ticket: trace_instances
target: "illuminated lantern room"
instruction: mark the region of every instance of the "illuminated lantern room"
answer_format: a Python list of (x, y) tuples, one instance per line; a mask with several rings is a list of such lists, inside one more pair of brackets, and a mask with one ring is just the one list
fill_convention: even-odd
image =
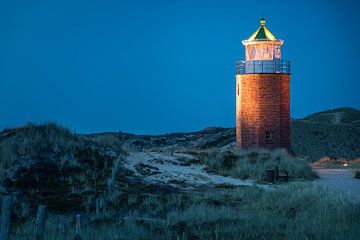
[(266, 21), (263, 17), (260, 21), (260, 27), (251, 35), (249, 39), (242, 41), (243, 44), (246, 48), (246, 61), (253, 60), (272, 60), (276, 59), (280, 60), (281, 56), (280, 47), (283, 43), (283, 41), (278, 39), (269, 31), (265, 25)]
[(245, 61), (241, 61), (237, 63), (237, 74), (258, 73), (279, 73), (290, 74), (290, 62), (286, 61), (281, 61), (281, 45), (283, 44), (283, 40), (277, 39), (270, 31), (266, 26), (266, 21), (263, 17), (260, 21), (260, 26), (248, 39), (241, 41), (245, 47)]

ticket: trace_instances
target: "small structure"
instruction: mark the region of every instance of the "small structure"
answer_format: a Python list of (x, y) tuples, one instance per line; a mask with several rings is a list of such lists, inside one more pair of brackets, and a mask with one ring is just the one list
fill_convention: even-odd
[(269, 31), (265, 25), (266, 21), (263, 17), (260, 21), (260, 26), (255, 33), (251, 35), (249, 39), (242, 41), (246, 49), (245, 57), (245, 61), (237, 62), (236, 67), (236, 136), (237, 146), (241, 148), (259, 147), (270, 148), (290, 148), (290, 62), (281, 60), (281, 47), (283, 40), (278, 39)]
[(284, 170), (279, 171), (279, 167), (277, 166), (276, 165), (274, 169), (268, 169), (266, 170), (266, 174), (267, 182), (275, 184), (273, 183), (280, 181), (288, 182), (289, 180), (289, 175), (288, 171)]

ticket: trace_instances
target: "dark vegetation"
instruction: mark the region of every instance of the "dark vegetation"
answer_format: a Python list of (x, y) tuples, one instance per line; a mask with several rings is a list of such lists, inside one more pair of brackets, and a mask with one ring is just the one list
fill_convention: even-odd
[(272, 151), (263, 149), (261, 150), (236, 150), (222, 151), (212, 150), (204, 152), (202, 154), (203, 163), (207, 166), (207, 170), (223, 175), (227, 175), (243, 179), (252, 179), (261, 182), (266, 181), (266, 169), (274, 169), (275, 166), (279, 166), (280, 170), (285, 170), (289, 172), (290, 180), (311, 180), (317, 177), (316, 175), (312, 170), (308, 163), (303, 158), (289, 156), (284, 150), (274, 150)]
[(86, 137), (74, 134), (67, 129), (52, 123), (40, 125), (30, 124), (21, 128), (3, 131), (0, 136), (0, 161), (1, 183), (8, 193), (18, 196), (26, 202), (26, 207), (34, 208), (39, 204), (46, 204), (50, 210), (61, 211), (77, 211), (83, 209), (88, 205), (92, 205), (97, 197), (107, 191), (107, 181), (111, 173), (115, 161), (123, 151), (120, 149), (110, 149)]
[(350, 108), (342, 108), (313, 114), (303, 119), (292, 119), (291, 124), (292, 150), (298, 155), (307, 157), (309, 161), (316, 161), (323, 157), (329, 157), (332, 159), (342, 159), (352, 160), (360, 157), (360, 111)]
[[(304, 118), (304, 120), (322, 123), (335, 124), (341, 124), (358, 125), (358, 124), (360, 120), (360, 111), (353, 108), (343, 107), (345, 108), (339, 108), (316, 113), (310, 115)], [(336, 117), (337, 114), (340, 117)]]
[[(248, 240), (253, 239), (295, 239), (344, 239), (349, 240), (358, 239), (360, 226), (360, 205), (348, 202), (337, 193), (307, 184), (297, 184), (284, 187), (276, 191), (269, 191), (254, 187), (247, 187), (207, 192), (196, 192), (169, 194), (129, 194), (125, 200), (120, 204), (115, 214), (109, 212), (86, 226), (82, 231), (83, 239), (90, 239), (127, 240), (168, 239), (200, 240), (219, 239), (235, 240), (240, 239)], [(34, 223), (30, 220), (13, 230), (14, 234), (20, 239), (25, 239), (32, 234)], [(51, 218), (46, 228), (45, 239), (60, 239), (55, 218)], [(68, 236), (75, 236), (72, 229)]]

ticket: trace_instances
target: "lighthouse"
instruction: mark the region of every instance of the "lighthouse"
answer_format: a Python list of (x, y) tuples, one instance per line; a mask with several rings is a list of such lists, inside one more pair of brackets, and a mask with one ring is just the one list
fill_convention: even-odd
[(281, 47), (284, 42), (273, 35), (266, 26), (266, 22), (263, 17), (260, 21), (260, 26), (247, 40), (243, 40), (242, 43), (245, 47), (245, 60), (236, 63), (236, 138), (237, 146), (241, 148), (290, 148), (290, 62), (281, 60)]

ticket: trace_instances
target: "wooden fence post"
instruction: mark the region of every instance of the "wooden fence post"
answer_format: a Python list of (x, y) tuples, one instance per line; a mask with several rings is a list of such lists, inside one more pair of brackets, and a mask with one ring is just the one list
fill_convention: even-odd
[(103, 215), (105, 212), (105, 201), (104, 197), (99, 197), (101, 198), (97, 198), (96, 201), (96, 217), (103, 216)]
[(43, 233), (45, 225), (46, 210), (46, 206), (44, 205), (39, 205), (37, 213), (36, 224), (36, 239), (38, 240), (42, 240), (43, 238)]
[(9, 238), (10, 217), (11, 211), (12, 200), (11, 196), (6, 195), (3, 199), (2, 205), (1, 220), (0, 236), (0, 240), (8, 240)]
[(109, 177), (107, 184), (108, 182), (108, 194), (109, 196), (112, 192), (113, 187), (116, 181), (116, 175), (118, 171), (119, 167), (120, 169), (120, 164), (123, 160), (123, 157), (121, 152), (118, 157), (114, 163), (114, 166), (112, 168), (112, 172), (110, 178)]
[(83, 227), (87, 226), (89, 225), (91, 220), (90, 219), (91, 217), (90, 206), (86, 206), (85, 210), (85, 214), (83, 214), (82, 219), (82, 223)]
[(81, 216), (82, 215), (78, 214), (76, 216), (76, 222), (75, 235), (75, 239), (81, 239)]
[(59, 232), (60, 238), (61, 240), (65, 240), (67, 239), (66, 232), (67, 234), (66, 229), (66, 219), (64, 215), (61, 215), (60, 217), (59, 228)]
[(96, 212), (95, 213), (96, 217), (100, 216), (100, 211), (101, 213), (100, 206), (100, 201), (98, 197), (96, 200)]

